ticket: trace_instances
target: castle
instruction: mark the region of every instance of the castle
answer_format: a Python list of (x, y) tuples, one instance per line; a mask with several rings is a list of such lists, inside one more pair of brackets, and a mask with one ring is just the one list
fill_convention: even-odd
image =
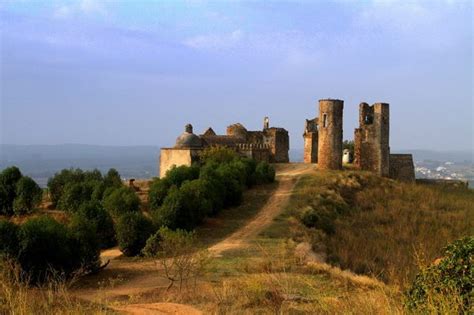
[[(355, 129), (354, 138), (354, 165), (356, 169), (370, 171), (382, 176), (404, 181), (415, 181), (415, 176), (413, 158), (411, 154), (390, 154), (389, 138), (390, 126), (389, 103), (377, 103), (371, 106), (363, 102), (359, 106), (359, 128)], [(319, 117), (306, 121), (304, 136), (304, 163), (317, 163), (319, 169), (328, 169), (337, 170), (342, 169), (343, 159), (343, 115), (344, 101), (335, 99), (324, 99), (319, 101)]]
[[(199, 135), (194, 134), (192, 125), (186, 125), (184, 133), (179, 136), (173, 148), (162, 148), (160, 158), (160, 177), (164, 176), (168, 170), (174, 166), (189, 165), (200, 160), (200, 155), (205, 148), (216, 146), (224, 146), (232, 149), (241, 155), (260, 161), (266, 161), (272, 163), (289, 163), (289, 138), (288, 131), (282, 128), (270, 127), (268, 117), (265, 117), (262, 131), (248, 131), (242, 124), (238, 123), (228, 126), (226, 135), (217, 135), (212, 128), (208, 128), (203, 134)], [(411, 182), (415, 181), (415, 174), (412, 154), (391, 154), (389, 142), (390, 128), (390, 122), (389, 103), (377, 103), (371, 106), (362, 102), (359, 106), (359, 128), (355, 129), (354, 138), (354, 167), (360, 170), (369, 171), (385, 177)], [(319, 117), (312, 119), (306, 120), (304, 135), (304, 163), (317, 163), (317, 167), (322, 170), (339, 170), (343, 168), (343, 164), (351, 161), (349, 150), (343, 150), (343, 119), (344, 101), (336, 99), (321, 99), (319, 103)]]
[(217, 135), (212, 128), (208, 128), (202, 135), (198, 135), (194, 134), (192, 125), (189, 124), (185, 126), (185, 131), (177, 139), (174, 148), (162, 148), (160, 156), (160, 177), (163, 177), (170, 168), (174, 165), (178, 166), (185, 165), (189, 166), (194, 162), (199, 161), (200, 155), (205, 148), (216, 146), (222, 146), (230, 148), (234, 150), (241, 155), (260, 161), (264, 161), (272, 163), (289, 163), (289, 138), (288, 131), (282, 128), (270, 127), (269, 117), (265, 117), (262, 131), (248, 131), (242, 124), (238, 123), (228, 126), (226, 135)]

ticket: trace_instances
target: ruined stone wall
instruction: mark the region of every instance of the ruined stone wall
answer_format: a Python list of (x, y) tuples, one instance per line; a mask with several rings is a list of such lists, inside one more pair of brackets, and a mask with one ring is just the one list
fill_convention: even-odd
[(266, 130), (265, 129), (266, 137), (266, 141), (270, 147), (271, 155), (271, 162), (276, 163), (289, 163), (289, 136), (288, 132), (284, 129), (280, 128), (271, 128)]
[(415, 169), (413, 160), (413, 156), (410, 154), (390, 154), (390, 178), (395, 179), (400, 181), (411, 182), (415, 182)]
[(304, 163), (317, 163), (318, 161), (318, 133), (316, 132), (306, 132), (304, 135)]
[(166, 172), (174, 166), (191, 166), (193, 162), (198, 161), (199, 159), (199, 155), (201, 150), (193, 149), (164, 148), (162, 148), (160, 154), (160, 158), (159, 167), (160, 179), (166, 175)]
[(389, 104), (383, 103), (377, 103), (370, 107), (367, 103), (361, 103), (359, 111), (359, 128), (355, 130), (354, 140), (355, 144), (355, 165), (360, 169), (374, 172), (382, 176), (389, 176), (390, 170), (389, 123)]
[(344, 102), (340, 100), (325, 99), (327, 100), (319, 100), (319, 126), (318, 149), (318, 168), (323, 169), (330, 169), (337, 170), (342, 169), (343, 131), (343, 108)]

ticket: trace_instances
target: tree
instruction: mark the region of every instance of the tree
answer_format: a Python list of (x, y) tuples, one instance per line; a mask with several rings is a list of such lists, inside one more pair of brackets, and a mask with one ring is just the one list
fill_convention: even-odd
[(149, 193), (148, 195), (149, 199), (150, 209), (154, 210), (158, 209), (163, 203), (171, 187), (171, 183), (166, 177), (162, 179), (158, 178), (157, 178), (153, 180), (150, 186)]
[(131, 212), (138, 212), (140, 205), (140, 201), (138, 197), (134, 191), (128, 187), (119, 187), (121, 188), (116, 188), (109, 193), (105, 195), (103, 202), (104, 208), (113, 216), (119, 216), (126, 213)]
[(23, 176), (16, 184), (16, 196), (13, 205), (13, 209), (15, 213), (19, 215), (29, 213), (41, 202), (43, 193), (42, 190), (34, 180), (27, 176)]
[(0, 257), (16, 258), (18, 254), (18, 237), (19, 227), (15, 224), (4, 219), (0, 219)]
[(104, 249), (109, 248), (116, 245), (116, 239), (114, 225), (112, 218), (99, 202), (95, 201), (91, 201), (81, 205), (78, 212), (74, 215), (73, 220), (76, 218), (85, 218), (91, 225), (95, 225), (97, 229), (96, 234), (99, 248)]
[(119, 173), (116, 169), (112, 168), (107, 172), (107, 173), (104, 178), (104, 183), (106, 186), (107, 187), (118, 187), (122, 186), (122, 181)]
[(100, 265), (100, 250), (99, 241), (97, 236), (98, 228), (96, 221), (90, 220), (83, 216), (74, 216), (69, 225), (69, 231), (71, 239), (71, 245), (73, 249), (72, 253), (76, 256), (70, 258), (76, 261), (79, 267), (81, 267), (83, 272), (88, 272), (96, 270)]
[(178, 187), (179, 188), (182, 184), (184, 182), (188, 180), (194, 180), (199, 178), (199, 176), (200, 170), (198, 166), (194, 165), (192, 166), (181, 166), (177, 167), (175, 166), (170, 169), (166, 174), (166, 177), (170, 184), (170, 185), (174, 185)]
[(68, 228), (49, 217), (43, 216), (35, 218), (29, 220), (20, 227), (19, 234), (19, 245), (18, 260), (22, 269), (30, 278), (31, 282), (42, 282), (48, 278), (52, 272), (59, 272), (67, 275), (80, 268), (80, 262), (77, 261), (76, 249), (69, 234)]
[(91, 198), (95, 188), (95, 186), (100, 183), (95, 181), (88, 182), (69, 182), (65, 185), (60, 199), (58, 205), (60, 209), (73, 212), (76, 212), (83, 203), (87, 202), (93, 198)]
[(65, 186), (69, 183), (79, 183), (84, 181), (84, 172), (80, 169), (63, 169), (61, 172), (57, 173), (51, 178), (48, 181), (47, 185), (50, 197), (54, 207), (58, 207), (57, 206), (62, 196)]
[(256, 180), (258, 184), (271, 183), (275, 181), (275, 170), (271, 165), (266, 162), (262, 161), (256, 166), (255, 175), (256, 173)]
[(0, 200), (0, 213), (7, 215), (13, 214), (13, 203), (16, 196), (16, 185), (18, 181), (23, 177), (20, 171), (17, 167), (13, 166), (5, 169), (0, 173), (0, 197), (2, 197)]
[(167, 228), (163, 227), (154, 235), (148, 240), (146, 246), (143, 251), (145, 255), (158, 260), (164, 271), (165, 276), (170, 282), (168, 289), (169, 291), (175, 283), (179, 283), (179, 290), (181, 291), (183, 287), (187, 287), (191, 280), (195, 285), (198, 277), (203, 274), (210, 260), (209, 253), (205, 250), (196, 250), (198, 246), (195, 232), (190, 232), (182, 230), (173, 231)]
[(154, 230), (152, 222), (137, 211), (133, 213), (126, 213), (119, 218), (117, 226), (117, 239), (119, 247), (125, 256), (135, 256), (139, 254), (146, 244), (147, 239), (153, 234)]
[(218, 146), (213, 146), (215, 147), (210, 147), (205, 149), (202, 153), (200, 157), (201, 161), (202, 164), (211, 163), (213, 162), (219, 164), (225, 163), (229, 163), (234, 160), (239, 158), (238, 157), (237, 153), (233, 150), (229, 148)]

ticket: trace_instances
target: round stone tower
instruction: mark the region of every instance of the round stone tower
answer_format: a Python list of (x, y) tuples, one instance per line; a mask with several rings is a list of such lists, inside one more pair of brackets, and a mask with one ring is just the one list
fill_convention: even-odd
[(319, 101), (319, 124), (318, 157), (318, 168), (336, 170), (342, 169), (343, 139), (343, 114), (344, 100), (324, 99)]

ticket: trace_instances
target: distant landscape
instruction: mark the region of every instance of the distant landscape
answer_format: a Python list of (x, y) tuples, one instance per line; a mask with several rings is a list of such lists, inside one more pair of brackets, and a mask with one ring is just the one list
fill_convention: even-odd
[[(158, 174), (158, 163), (160, 146), (110, 146), (75, 144), (51, 145), (17, 145), (1, 144), (0, 149), (0, 168), (2, 169), (15, 164), (27, 175), (32, 177), (40, 186), (45, 187), (48, 179), (61, 169), (68, 168), (80, 168), (86, 170), (98, 169), (104, 173), (111, 168), (116, 168), (124, 179), (134, 178), (139, 179), (148, 179), (154, 177)], [(467, 151), (405, 150), (401, 149), (392, 152), (403, 153), (413, 153), (415, 161), (417, 178), (439, 178), (468, 180), (470, 188), (474, 188), (474, 161), (472, 152)], [(303, 158), (303, 149), (291, 149), (289, 153), (291, 162), (301, 162)]]

